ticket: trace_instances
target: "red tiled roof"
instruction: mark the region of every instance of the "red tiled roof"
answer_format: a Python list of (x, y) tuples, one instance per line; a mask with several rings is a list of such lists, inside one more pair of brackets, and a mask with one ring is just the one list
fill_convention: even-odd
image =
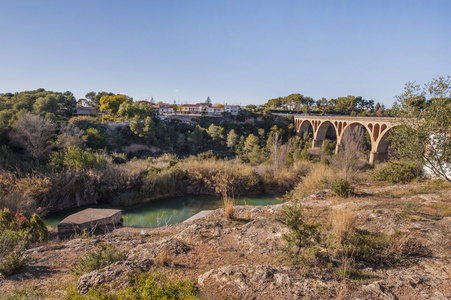
[(149, 101), (144, 100), (140, 100), (142, 101), (139, 101), (139, 103), (145, 103), (150, 105), (154, 105), (154, 103)]

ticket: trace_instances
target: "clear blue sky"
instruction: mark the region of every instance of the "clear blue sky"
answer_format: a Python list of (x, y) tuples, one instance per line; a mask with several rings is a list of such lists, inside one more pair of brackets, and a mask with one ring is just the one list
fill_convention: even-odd
[(172, 0), (149, 1), (79, 0), (75, 1), (47, 0), (0, 0), (0, 92), (12, 92), (42, 88), (57, 91), (72, 91), (78, 99), (90, 91), (107, 91), (126, 94), (137, 100), (153, 98), (157, 101), (201, 102), (210, 96), (214, 103), (261, 104), (272, 98), (298, 93), (317, 99), (353, 95), (382, 102), (389, 107), (408, 81), (426, 82), (439, 75), (451, 75), (451, 0), (397, 1), (368, 0), (350, 1), (337, 0), (321, 1), (203, 0), (178, 1)]

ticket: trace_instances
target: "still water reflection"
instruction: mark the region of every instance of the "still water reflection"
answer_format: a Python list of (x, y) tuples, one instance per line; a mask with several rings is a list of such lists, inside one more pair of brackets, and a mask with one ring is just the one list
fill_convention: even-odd
[[(124, 226), (139, 227), (157, 227), (182, 222), (199, 212), (203, 210), (210, 210), (219, 208), (223, 206), (221, 198), (210, 196), (182, 196), (162, 199), (151, 202), (125, 207), (117, 207), (105, 205), (94, 206), (97, 208), (113, 208), (122, 210), (122, 216), (124, 220)], [(238, 201), (237, 205), (242, 205), (246, 204), (252, 206), (269, 205), (281, 203), (273, 196), (263, 195), (256, 196), (240, 197)], [(55, 213), (49, 215), (42, 220), (48, 225), (57, 226), (64, 218), (72, 214), (90, 207), (86, 207), (78, 208)]]

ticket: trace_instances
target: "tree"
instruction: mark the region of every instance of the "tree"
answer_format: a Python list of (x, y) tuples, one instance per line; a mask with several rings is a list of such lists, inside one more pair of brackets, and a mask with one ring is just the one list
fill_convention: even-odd
[(149, 117), (153, 117), (155, 114), (155, 110), (153, 106), (145, 104), (146, 103), (138, 103), (130, 101), (125, 101), (121, 103), (123, 104), (120, 104), (119, 109), (117, 113), (118, 115), (129, 120), (134, 119), (136, 116), (140, 119), (144, 119), (149, 116)]
[(128, 96), (118, 94), (120, 95), (106, 95), (101, 97), (100, 102), (100, 111), (108, 111), (112, 115), (116, 115), (118, 112), (120, 107), (123, 102), (127, 102), (132, 103), (132, 101)]
[(175, 147), (176, 147), (177, 150), (181, 152), (185, 150), (186, 146), (186, 139), (184, 134), (180, 133), (178, 133)]
[(245, 106), (246, 109), (251, 111), (255, 111), (257, 108), (257, 106), (252, 104)]
[(263, 128), (259, 128), (258, 130), (258, 134), (260, 138), (260, 139), (264, 139), (265, 137), (265, 129)]
[(206, 104), (207, 102), (210, 107), (212, 104), (212, 102), (209, 96), (208, 95), (206, 102)]
[(88, 147), (92, 149), (102, 149), (106, 147), (107, 140), (106, 139), (99, 130), (98, 130), (94, 128), (89, 128), (85, 130), (85, 135), (83, 135), (83, 137), (86, 141)]
[(451, 76), (445, 77), (439, 76), (422, 87), (414, 82), (410, 82), (406, 83), (403, 94), (399, 95), (393, 109), (395, 113), (400, 119), (400, 125), (394, 129), (390, 139), (395, 149), (395, 155), (401, 158), (412, 160), (420, 161), (437, 176), (451, 183)]
[(231, 149), (233, 149), (237, 143), (238, 141), (238, 135), (236, 134), (234, 129), (232, 129), (227, 136), (227, 147)]
[(13, 129), (10, 135), (12, 142), (25, 149), (26, 153), (35, 159), (36, 165), (39, 165), (41, 160), (49, 151), (52, 146), (47, 144), (49, 140), (55, 133), (56, 127), (55, 123), (38, 115), (26, 113), (21, 115), (17, 121), (13, 125)]
[(348, 177), (363, 167), (367, 160), (364, 153), (365, 145), (365, 128), (357, 126), (347, 129), (344, 133), (339, 147), (339, 151), (333, 158), (333, 165), (339, 170), (343, 171), (343, 179), (348, 180)]
[(187, 140), (191, 148), (191, 152), (193, 153), (197, 153), (202, 147), (203, 141), (203, 129), (198, 125), (196, 125), (196, 127), (193, 131), (189, 133)]
[(60, 147), (66, 150), (72, 147), (77, 148), (81, 148), (84, 143), (83, 134), (85, 133), (79, 128), (69, 123), (65, 123), (67, 124), (62, 124), (60, 127), (60, 135), (58, 136), (57, 143)]
[(217, 126), (212, 123), (209, 127), (207, 131), (211, 138), (215, 141), (219, 139), (219, 126)]
[(63, 94), (61, 93), (57, 93), (49, 92), (42, 96), (37, 98), (33, 106), (34, 111), (39, 114), (52, 113), (56, 115), (70, 116), (72, 113), (76, 105), (76, 101), (75, 98), (71, 92), (68, 91)]
[(94, 97), (95, 99), (96, 93), (93, 91), (86, 93), (85, 97), (92, 103), (94, 102)]
[[(100, 101), (103, 96), (113, 96), (116, 94), (112, 93), (103, 91), (101, 92), (99, 92), (94, 96), (93, 101), (95, 105), (96, 106), (100, 106)], [(92, 91), (91, 93), (93, 93)]]
[(244, 150), (247, 152), (251, 152), (254, 148), (255, 145), (258, 145), (259, 141), (258, 137), (252, 134), (251, 134), (246, 138), (244, 146)]
[(282, 140), (280, 136), (279, 132), (275, 131), (275, 132), (272, 136), (271, 134), (272, 140), (272, 145), (270, 150), (271, 154), (271, 163), (272, 161), (274, 175), (276, 175), (282, 165), (287, 151), (287, 147), (282, 148)]
[(247, 156), (251, 165), (257, 165), (261, 163), (262, 161), (262, 152), (258, 144), (257, 144), (253, 146), (252, 151), (249, 152)]

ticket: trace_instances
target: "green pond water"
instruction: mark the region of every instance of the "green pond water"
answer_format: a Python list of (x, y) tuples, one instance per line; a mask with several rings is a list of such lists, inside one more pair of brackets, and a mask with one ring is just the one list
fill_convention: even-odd
[[(194, 215), (203, 210), (211, 210), (223, 207), (222, 199), (218, 197), (208, 196), (181, 196), (156, 200), (151, 202), (125, 207), (117, 207), (109, 205), (87, 206), (63, 211), (50, 214), (43, 218), (46, 225), (57, 226), (63, 219), (72, 214), (88, 208), (107, 208), (122, 209), (123, 226), (152, 228), (182, 222)], [(242, 205), (246, 204), (252, 206), (271, 205), (281, 203), (274, 196), (266, 195), (241, 197), (237, 201), (237, 205)]]

